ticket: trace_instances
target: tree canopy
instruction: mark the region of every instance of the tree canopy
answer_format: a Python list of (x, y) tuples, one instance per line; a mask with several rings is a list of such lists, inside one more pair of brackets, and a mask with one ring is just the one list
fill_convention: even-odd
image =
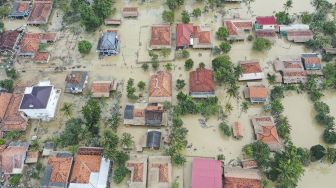
[(263, 51), (268, 50), (270, 49), (272, 45), (271, 41), (267, 40), (269, 39), (260, 38), (256, 38), (253, 42), (253, 44), (252, 49), (258, 51)]
[(97, 100), (93, 99), (89, 99), (86, 103), (82, 108), (82, 113), (85, 120), (85, 123), (88, 129), (92, 134), (97, 135), (99, 131), (99, 129), (97, 125), (100, 120), (101, 116), (101, 108)]
[(79, 41), (78, 45), (78, 49), (81, 54), (89, 54), (91, 50), (92, 46), (92, 45), (89, 41), (83, 40), (81, 41)]

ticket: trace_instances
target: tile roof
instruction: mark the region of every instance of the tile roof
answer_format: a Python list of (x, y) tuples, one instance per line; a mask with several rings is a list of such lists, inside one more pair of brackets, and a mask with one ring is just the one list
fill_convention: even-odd
[(146, 187), (147, 179), (147, 160), (148, 156), (146, 155), (132, 154), (126, 164), (126, 167), (131, 171), (131, 175), (129, 184), (129, 188), (144, 188)]
[(20, 32), (16, 30), (9, 30), (11, 31), (6, 31), (1, 33), (0, 36), (0, 50), (12, 50), (16, 47), (19, 35), (20, 35)]
[(47, 33), (43, 33), (42, 38), (42, 40), (45, 40), (47, 42), (55, 42), (57, 38), (57, 33), (54, 33), (51, 32)]
[(233, 133), (234, 137), (243, 137), (243, 128), (241, 124), (239, 123), (241, 122), (235, 122), (232, 129), (233, 129)]
[(256, 17), (256, 23), (260, 25), (276, 25), (277, 23), (276, 18), (273, 16), (260, 16)]
[(254, 23), (250, 20), (237, 20), (233, 19), (231, 20), (226, 20), (224, 21), (224, 25), (227, 29), (229, 33), (229, 35), (238, 35), (240, 31), (248, 30), (252, 30), (253, 24)]
[(21, 103), (20, 109), (41, 109), (46, 108), (47, 105), (53, 88), (53, 86), (33, 86), (30, 93), (25, 93)]
[(28, 143), (14, 143), (14, 145), (11, 145), (9, 146), (4, 150), (0, 153), (0, 157), (1, 163), (0, 161), (2, 172), (5, 174), (9, 174), (16, 173), (16, 172), (12, 170), (17, 169), (22, 169), (24, 164), (24, 162), (29, 145)]
[(171, 97), (172, 95), (172, 77), (170, 73), (169, 72), (161, 71), (160, 71), (155, 74), (151, 76), (149, 86), (149, 96), (152, 97)]
[(12, 94), (10, 93), (4, 92), (0, 92), (0, 107), (1, 105), (0, 112), (0, 123), (1, 121), (4, 117), (7, 110), (7, 108), (10, 102), (11, 97), (12, 99)]
[(243, 169), (239, 167), (224, 167), (224, 187), (227, 188), (262, 188), (261, 179), (261, 175), (258, 169)]
[(71, 168), (72, 164), (73, 158), (72, 156), (60, 156), (54, 155), (56, 156), (50, 156), (49, 155), (47, 164), (51, 167), (51, 174), (49, 180), (49, 182), (54, 183), (68, 183)]
[(50, 56), (49, 52), (39, 52), (35, 53), (35, 54), (33, 58), (33, 61), (38, 62), (44, 63), (48, 63), (50, 58)]
[(303, 71), (303, 66), (301, 61), (297, 59), (298, 60), (288, 60), (282, 61), (284, 65), (284, 68), (287, 69), (302, 69)]
[(113, 83), (109, 82), (93, 82), (91, 88), (91, 92), (94, 93), (109, 93), (111, 90), (111, 84)]
[(9, 14), (10, 17), (21, 17), (28, 16), (30, 8), (30, 3), (28, 2), (15, 2), (12, 8), (10, 13)]
[(211, 188), (222, 188), (222, 172), (221, 161), (211, 159), (199, 158), (195, 158), (193, 159), (192, 168), (192, 188), (206, 188), (204, 187)]
[(240, 61), (240, 66), (242, 67), (243, 71), (244, 74), (255, 73), (262, 73), (262, 70), (260, 64), (258, 60), (251, 60), (249, 61)]
[(65, 81), (65, 87), (67, 92), (70, 92), (74, 90), (80, 90), (84, 89), (86, 83), (88, 78), (88, 72), (84, 71), (72, 71), (68, 74), (67, 75)]
[(171, 26), (169, 25), (153, 25), (151, 29), (151, 36), (150, 45), (171, 45)]
[(294, 30), (290, 31), (287, 31), (287, 36), (314, 36), (313, 32), (310, 30)]
[(267, 88), (265, 86), (261, 85), (262, 86), (249, 86), (248, 88), (249, 90), (249, 94), (250, 98), (267, 98), (268, 92)]
[(255, 32), (257, 37), (273, 37), (271, 38), (276, 37), (276, 32), (273, 30), (258, 30)]
[(43, 36), (43, 34), (39, 33), (25, 33), (19, 45), (20, 45), (20, 52), (23, 53), (35, 53), (39, 50), (39, 46), (42, 38)]
[(199, 26), (193, 26), (193, 32), (192, 34), (193, 38), (198, 39), (198, 43), (201, 44), (210, 44), (212, 43), (211, 36), (211, 31), (203, 31), (201, 27)]
[(53, 2), (51, 1), (36, 1), (34, 5), (31, 13), (27, 21), (28, 24), (45, 24), (47, 23), (52, 10), (52, 6)]
[(321, 64), (321, 60), (318, 56), (317, 54), (313, 53), (309, 54), (302, 54), (301, 57), (303, 60), (304, 64), (311, 64), (309, 65), (317, 64)]
[(303, 71), (284, 71), (283, 75), (287, 77), (299, 77), (297, 76), (302, 77), (306, 77), (307, 75), (306, 71), (302, 70)]
[(70, 182), (73, 183), (81, 183), (85, 184), (89, 183), (91, 173), (94, 172), (99, 172), (100, 170), (100, 163), (101, 165), (102, 156), (100, 155), (93, 155), (77, 154), (75, 158), (75, 162), (73, 168)]
[(170, 156), (150, 156), (148, 160), (149, 161), (148, 170), (148, 183), (149, 181), (148, 187), (169, 187), (171, 186), (172, 178), (172, 167), (171, 160)]
[(123, 13), (123, 17), (137, 17), (138, 15), (138, 8), (136, 7), (124, 7), (123, 10), (122, 15)]
[(37, 151), (28, 151), (27, 154), (26, 159), (26, 163), (37, 163), (39, 155), (39, 152)]
[(132, 182), (143, 182), (144, 180), (144, 172), (143, 174), (144, 164), (142, 163), (129, 163), (128, 162), (127, 167), (133, 169), (132, 180)]
[(189, 46), (190, 44), (190, 39), (194, 31), (193, 24), (177, 24), (176, 27), (176, 47), (180, 47)]
[(215, 88), (214, 80), (213, 76), (213, 72), (214, 71), (203, 68), (197, 68), (196, 71), (194, 71), (190, 72), (190, 76), (189, 80), (190, 86), (190, 92), (214, 92)]

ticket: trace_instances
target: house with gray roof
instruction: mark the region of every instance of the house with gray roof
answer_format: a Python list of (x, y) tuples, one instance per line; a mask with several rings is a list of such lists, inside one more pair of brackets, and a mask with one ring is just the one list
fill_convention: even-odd
[(113, 31), (104, 32), (98, 43), (97, 50), (97, 52), (100, 54), (98, 55), (106, 56), (117, 55), (119, 52), (119, 41), (118, 37), (117, 32)]
[(48, 121), (54, 118), (57, 106), (61, 91), (57, 89), (52, 85), (51, 85), (50, 81), (43, 81), (45, 82), (41, 82), (36, 85), (30, 87), (26, 87), (24, 93), (19, 109), (19, 111), (24, 113), (29, 117), (27, 118), (36, 119), (40, 119), (44, 121)]
[(65, 83), (66, 81), (65, 88), (65, 92), (70, 93), (76, 94), (78, 93), (82, 93), (84, 88), (85, 88), (88, 82), (88, 73), (85, 71), (72, 71), (71, 73), (66, 76)]
[(11, 11), (8, 15), (9, 18), (21, 19), (29, 16), (30, 12), (31, 12), (32, 6), (30, 2), (20, 2), (18, 1), (13, 4)]
[(158, 149), (160, 148), (161, 140), (161, 131), (157, 130), (148, 130), (147, 134), (146, 143), (146, 148), (154, 149)]

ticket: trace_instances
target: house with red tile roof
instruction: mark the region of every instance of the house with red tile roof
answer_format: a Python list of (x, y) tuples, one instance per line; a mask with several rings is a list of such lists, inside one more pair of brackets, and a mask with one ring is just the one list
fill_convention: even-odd
[(304, 70), (304, 67), (300, 59), (291, 59), (287, 60), (275, 60), (273, 64), (274, 64), (275, 71), (280, 72), (282, 76), (283, 83), (289, 84), (290, 83), (306, 83), (308, 79), (306, 70)]
[(211, 159), (201, 158), (194, 158), (192, 164), (192, 188), (222, 188), (223, 186), (222, 173), (223, 175), (222, 165), (221, 161)]
[(244, 169), (240, 167), (233, 167), (225, 166), (224, 169), (224, 187), (227, 188), (244, 188), (242, 187), (251, 188), (262, 188), (262, 182), (261, 184), (262, 177), (260, 171), (257, 169)]
[(256, 30), (255, 33), (257, 38), (263, 38), (268, 40), (272, 42), (273, 43), (275, 42), (277, 35), (275, 31), (274, 30), (266, 29), (268, 30), (264, 29), (262, 30)]
[(166, 101), (171, 102), (172, 98), (172, 76), (169, 72), (161, 71), (160, 71), (155, 74), (151, 76), (149, 86), (149, 100), (148, 98), (149, 103), (162, 103)]
[(126, 162), (126, 166), (130, 171), (131, 172), (130, 179), (128, 183), (128, 187), (131, 188), (146, 188), (147, 180), (147, 162), (148, 156), (146, 155), (131, 154), (130, 157), (130, 159)]
[(268, 95), (268, 89), (263, 85), (248, 84), (246, 88), (244, 90), (244, 95), (246, 99), (250, 99), (250, 101), (252, 104), (257, 103), (265, 103), (267, 101)]
[(26, 154), (26, 158), (25, 163), (28, 164), (33, 164), (38, 162), (39, 155), (39, 151), (28, 151)]
[(162, 25), (153, 25), (151, 28), (151, 33), (150, 48), (153, 49), (161, 49), (166, 48), (170, 49), (172, 47), (171, 44), (171, 26), (168, 24), (164, 24)]
[(72, 166), (73, 161), (73, 157), (71, 153), (65, 152), (57, 152), (48, 157), (47, 165), (45, 169), (44, 176), (42, 180), (42, 187), (49, 188), (49, 187), (58, 188), (62, 188), (67, 187), (69, 181), (71, 168)]
[(258, 16), (257, 18), (256, 16), (255, 27), (257, 31), (257, 29), (268, 30), (273, 30), (273, 31), (277, 30), (278, 25), (275, 17), (273, 16)]
[(246, 32), (248, 32), (252, 31), (253, 27), (253, 22), (252, 20), (238, 19), (227, 19), (225, 20), (224, 21), (224, 27), (228, 30), (229, 36), (228, 35), (228, 40), (234, 40), (232, 41), (239, 40), (245, 40), (246, 36)]
[(193, 24), (189, 23), (190, 24), (177, 24), (176, 27), (176, 48), (190, 48), (188, 47), (192, 46), (192, 40), (193, 28)]
[(94, 81), (91, 86), (91, 91), (92, 97), (96, 98), (109, 97), (111, 91), (116, 91), (117, 87), (118, 84), (116, 80), (111, 80), (113, 81)]
[(239, 77), (239, 81), (257, 80), (260, 80), (264, 78), (264, 75), (262, 69), (260, 65), (259, 60), (251, 60), (247, 61), (240, 61), (239, 63), (243, 71), (243, 74)]
[(4, 175), (21, 174), (23, 170), (26, 157), (26, 153), (28, 150), (29, 144), (26, 142), (11, 142), (7, 148), (0, 152), (0, 164), (1, 170)]
[(311, 30), (307, 29), (309, 30), (297, 30), (287, 31), (287, 39), (290, 41), (292, 41), (296, 43), (302, 43), (306, 42), (310, 40), (313, 40), (314, 36), (314, 34)]
[(167, 188), (171, 188), (172, 186), (172, 170), (171, 157), (169, 156), (149, 156), (148, 161), (148, 187)]
[(302, 54), (301, 55), (301, 60), (308, 75), (322, 75), (322, 69), (321, 60), (318, 54), (314, 53), (304, 53)]
[(235, 122), (232, 128), (233, 136), (237, 139), (239, 139), (243, 137), (243, 131), (244, 131), (242, 126), (240, 122), (236, 121), (238, 122)]
[(203, 26), (202, 27), (198, 26), (193, 26), (193, 32), (192, 39), (193, 45), (192, 43), (193, 48), (198, 49), (209, 49), (213, 48), (212, 40), (211, 29), (212, 28)]
[(50, 14), (51, 14), (53, 2), (50, 0), (46, 0), (42, 1), (35, 1), (31, 12), (29, 17), (26, 24), (33, 25), (47, 24), (49, 19)]
[(108, 184), (108, 179), (110, 168), (110, 160), (103, 157), (103, 149), (95, 147), (82, 147), (78, 149), (78, 150), (76, 155), (74, 159), (74, 163), (71, 175), (69, 187), (67, 188), (84, 188), (99, 187), (104, 188), (108, 187), (107, 182)]
[(1, 33), (0, 34), (0, 53), (8, 53), (15, 54), (16, 52), (17, 45), (18, 45), (20, 40), (22, 36), (22, 32), (21, 32), (17, 30), (7, 30), (9, 31), (5, 31)]
[(256, 139), (268, 145), (271, 151), (279, 151), (283, 149), (283, 146), (278, 135), (274, 120), (272, 116), (258, 116), (253, 118), (252, 119), (252, 124), (254, 128), (255, 136), (256, 134)]
[(205, 27), (195, 26), (193, 24), (189, 23), (190, 24), (177, 24), (176, 27), (176, 48), (179, 49), (187, 48), (191, 47), (196, 48), (211, 48), (213, 47), (212, 40), (211, 30), (209, 27)]
[(194, 98), (203, 98), (214, 97), (215, 95), (215, 85), (213, 76), (213, 72), (214, 71), (203, 68), (198, 68), (194, 71), (190, 72), (189, 85), (190, 89), (189, 90), (190, 95)]

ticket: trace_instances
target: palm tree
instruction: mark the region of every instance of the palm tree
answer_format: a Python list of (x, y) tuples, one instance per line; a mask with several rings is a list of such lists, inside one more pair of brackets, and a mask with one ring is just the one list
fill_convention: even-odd
[(229, 103), (227, 103), (224, 108), (225, 108), (225, 112), (230, 113), (232, 112), (233, 108), (231, 104)]
[(276, 78), (275, 74), (267, 74), (267, 77), (269, 84), (274, 84), (276, 80)]
[(240, 86), (238, 86), (234, 84), (232, 85), (228, 88), (227, 92), (229, 96), (229, 101), (231, 98), (232, 97), (238, 98), (239, 92), (238, 93), (239, 87)]
[(135, 138), (129, 133), (124, 133), (123, 132), (122, 137), (120, 141), (120, 143), (123, 148), (130, 149), (134, 144), (133, 138)]
[(292, 4), (293, 4), (292, 0), (287, 0), (285, 4), (283, 5), (285, 10), (286, 11), (288, 11), (291, 7), (292, 9)]
[(69, 103), (64, 103), (62, 108), (61, 109), (61, 110), (65, 116), (70, 117), (72, 116), (73, 112), (73, 104)]
[(241, 109), (243, 113), (244, 111), (246, 113), (249, 108), (250, 104), (248, 101), (243, 101), (241, 105)]

